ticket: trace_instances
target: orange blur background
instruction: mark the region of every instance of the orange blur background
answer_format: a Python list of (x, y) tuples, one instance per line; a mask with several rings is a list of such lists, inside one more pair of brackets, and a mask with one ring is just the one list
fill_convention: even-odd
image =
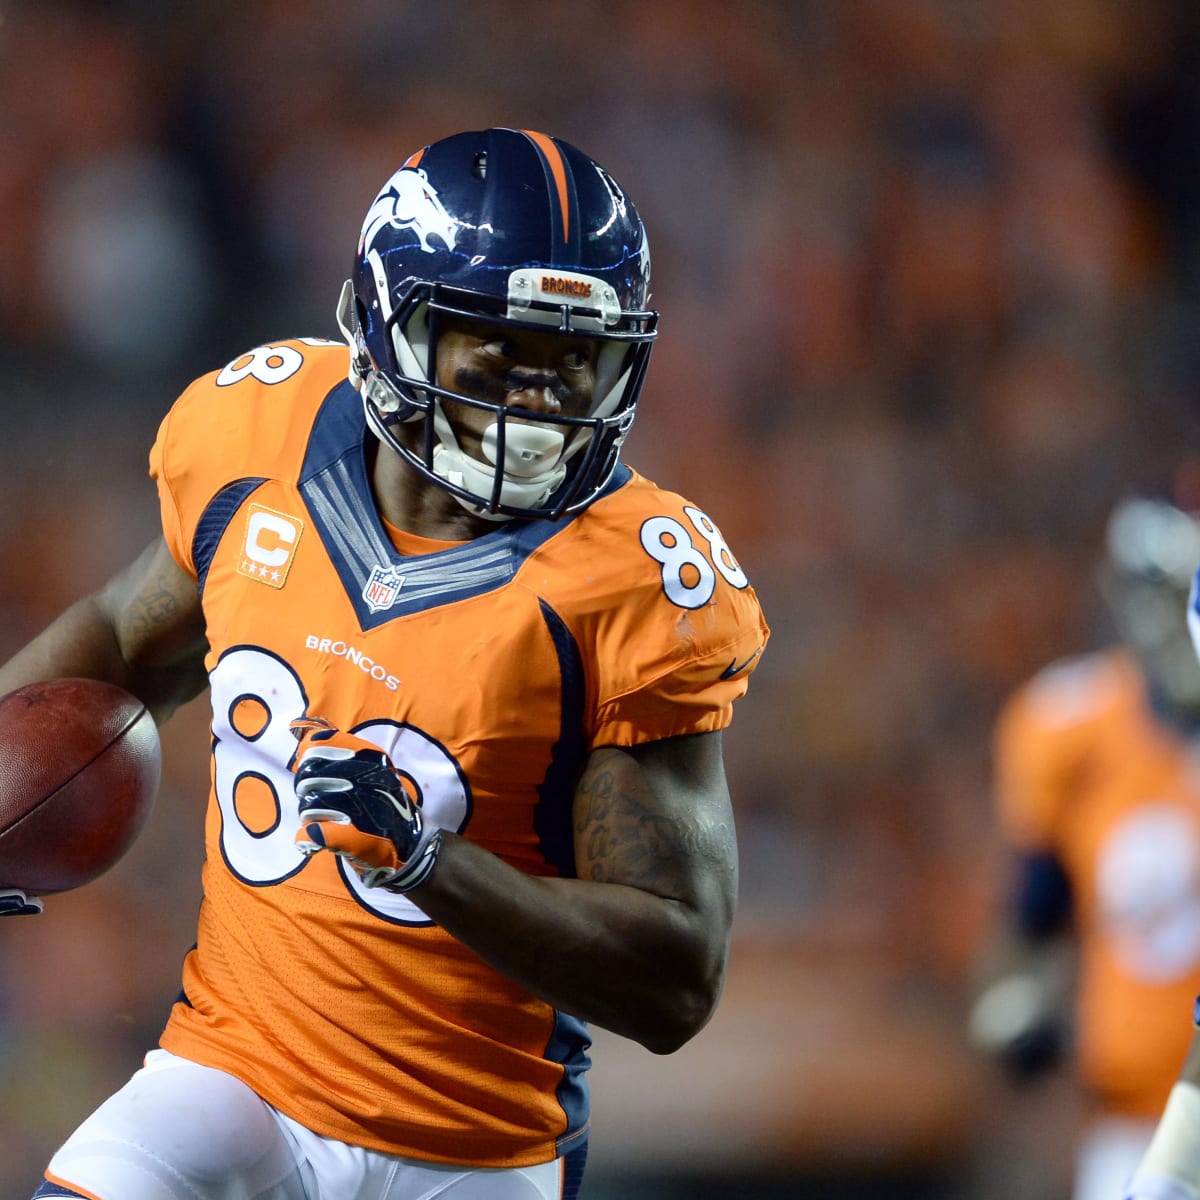
[[(605, 164), (633, 196), (649, 229), (662, 331), (627, 459), (712, 514), (759, 590), (774, 636), (726, 742), (742, 847), (742, 903), (726, 999), (711, 1027), (670, 1060), (597, 1034), (592, 1163), (583, 1198), (772, 1197), (1062, 1200), (1081, 1106), (1066, 1074), (1019, 1093), (969, 1051), (963, 1031), (970, 981), (1001, 881), (988, 795), (990, 726), (1002, 697), (1038, 665), (1106, 638), (1091, 582), (1099, 535), (1113, 501), (1126, 491), (1167, 488), (1199, 441), (1200, 9), (1185, 0), (355, 0), (0, 3), (0, 657), (133, 556), (157, 531), (146, 456), (160, 417), (189, 380), (267, 339), (338, 335), (332, 312), (370, 198), (411, 150), (461, 129), (503, 125), (549, 130)], [(130, 855), (99, 883), (49, 902), (44, 917), (0, 926), (0, 1200), (25, 1200), (56, 1143), (141, 1062), (174, 997), (197, 906), (208, 733), (202, 701), (164, 729), (165, 774), (154, 820)]]

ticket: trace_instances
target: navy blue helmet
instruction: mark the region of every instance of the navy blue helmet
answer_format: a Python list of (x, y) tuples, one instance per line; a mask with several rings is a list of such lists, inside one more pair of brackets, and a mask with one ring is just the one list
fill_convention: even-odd
[[(496, 521), (516, 516), (555, 517), (587, 506), (610, 479), (635, 412), (657, 326), (657, 313), (647, 309), (650, 261), (646, 233), (632, 201), (598, 163), (560, 139), (529, 131), (492, 129), (447, 137), (414, 154), (388, 180), (365, 216), (353, 270), (339, 304), (339, 323), (351, 343), (351, 378), (361, 393), (373, 432), (425, 477), (451, 492), (468, 510)], [(599, 346), (594, 401), (586, 415), (535, 414), (437, 387), (435, 365), (440, 323), (446, 316), (597, 339)], [(486, 462), (463, 452), (442, 408), (443, 398), (487, 410), (494, 419), (482, 439)], [(399, 439), (397, 425), (422, 422), (422, 437)]]

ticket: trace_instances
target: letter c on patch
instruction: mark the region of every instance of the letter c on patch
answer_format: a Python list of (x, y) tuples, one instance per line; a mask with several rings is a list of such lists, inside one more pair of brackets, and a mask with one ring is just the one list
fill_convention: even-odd
[(285, 564), (291, 554), (298, 536), (298, 529), (294, 523), (272, 512), (258, 508), (250, 514), (248, 522), (245, 549), (248, 558), (264, 566), (277, 568)]

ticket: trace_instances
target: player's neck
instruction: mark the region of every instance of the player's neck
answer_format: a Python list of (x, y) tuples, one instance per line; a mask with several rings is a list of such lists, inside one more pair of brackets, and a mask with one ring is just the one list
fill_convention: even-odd
[(380, 514), (387, 523), (397, 529), (423, 538), (451, 542), (475, 539), (495, 529), (495, 524), (473, 516), (446, 491), (421, 477), (396, 454), (381, 446), (376, 450), (371, 471), (373, 492)]

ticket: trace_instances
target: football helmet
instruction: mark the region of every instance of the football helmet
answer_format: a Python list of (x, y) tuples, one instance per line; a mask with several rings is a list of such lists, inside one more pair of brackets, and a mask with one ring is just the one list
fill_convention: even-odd
[[(600, 165), (566, 142), (540, 133), (499, 128), (453, 135), (412, 155), (388, 180), (370, 207), (363, 224), (351, 279), (343, 287), (337, 319), (351, 346), (350, 379), (362, 396), (368, 423), (376, 435), (423, 476), (453, 494), (469, 511), (491, 520), (525, 517), (555, 518), (588, 505), (609, 481), (634, 417), (657, 327), (657, 313), (647, 309), (650, 259), (645, 229), (631, 200)], [(439, 331), (446, 317), (592, 338), (598, 343), (593, 403), (583, 416), (540, 413), (438, 387), (436, 367)], [(489, 411), (479, 459), (466, 453), (446, 416), (443, 400)], [(417, 436), (401, 435), (400, 425), (419, 425)]]
[(1200, 520), (1167, 500), (1132, 496), (1116, 504), (1107, 524), (1104, 555), (1099, 574), (1099, 588), (1121, 638), (1141, 663), (1153, 694), (1180, 715), (1194, 719), (1200, 712), (1200, 661), (1190, 639), (1187, 620), (1189, 590), (1200, 561)]

